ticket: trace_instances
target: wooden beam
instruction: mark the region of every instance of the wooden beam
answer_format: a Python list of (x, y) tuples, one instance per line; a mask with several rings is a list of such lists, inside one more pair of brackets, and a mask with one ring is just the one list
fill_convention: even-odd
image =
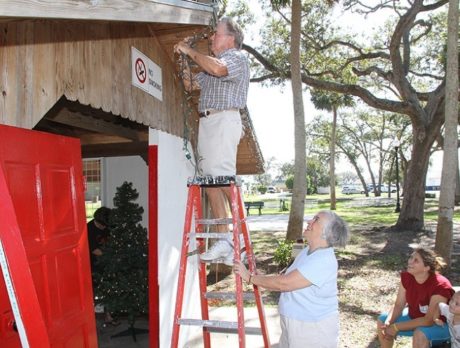
[(129, 128), (89, 116), (87, 116), (77, 112), (72, 112), (65, 108), (61, 108), (58, 113), (47, 120), (78, 128), (86, 129), (91, 131), (109, 135), (115, 135), (135, 141), (141, 140), (139, 138), (138, 132)]
[(147, 0), (100, 0), (96, 1), (92, 0), (75, 0), (71, 1), (59, 0), (2, 0), (0, 3), (0, 17), (31, 18), (68, 19), (121, 21), (136, 22), (192, 24), (201, 25), (208, 25), (213, 15), (213, 6), (197, 2), (170, 0), (157, 1)]
[(146, 159), (148, 148), (148, 142), (136, 142), (134, 143), (128, 143), (106, 144), (102, 144), (82, 145), (82, 158), (103, 157), (133, 156), (138, 155)]
[(79, 137), (82, 145), (108, 144), (119, 143), (127, 143), (131, 142), (131, 140), (117, 136), (108, 135), (97, 133), (91, 133), (87, 132), (89, 133), (80, 134)]

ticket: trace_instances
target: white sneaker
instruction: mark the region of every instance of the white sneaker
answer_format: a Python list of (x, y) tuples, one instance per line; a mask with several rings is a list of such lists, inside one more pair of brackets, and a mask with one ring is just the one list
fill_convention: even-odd
[[(228, 266), (233, 266), (234, 264), (234, 254), (232, 249), (232, 252), (224, 258), (224, 259), (223, 263)], [(240, 254), (240, 258), (243, 263), (246, 263), (246, 252), (244, 251)]]
[(218, 259), (225, 258), (230, 255), (233, 259), (233, 248), (229, 243), (229, 242), (225, 240), (221, 240), (212, 245), (213, 246), (204, 253), (200, 255), (201, 260), (208, 261), (212, 261)]

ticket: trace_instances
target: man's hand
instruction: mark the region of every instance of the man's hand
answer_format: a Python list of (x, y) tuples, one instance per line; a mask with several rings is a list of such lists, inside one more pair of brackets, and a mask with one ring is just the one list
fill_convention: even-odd
[(188, 55), (190, 51), (192, 48), (190, 47), (189, 38), (187, 38), (182, 41), (181, 41), (174, 46), (174, 52), (180, 54), (182, 53)]

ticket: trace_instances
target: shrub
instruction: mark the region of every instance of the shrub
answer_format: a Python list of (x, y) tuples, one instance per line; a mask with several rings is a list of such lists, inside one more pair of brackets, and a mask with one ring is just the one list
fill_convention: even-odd
[(284, 268), (289, 265), (290, 262), (292, 258), (292, 251), (293, 241), (288, 240), (286, 241), (282, 241), (278, 242), (278, 246), (275, 251), (274, 254), (274, 261), (278, 264), (280, 268)]
[(261, 185), (257, 187), (258, 192), (262, 194), (265, 194), (267, 191), (267, 187), (263, 185)]

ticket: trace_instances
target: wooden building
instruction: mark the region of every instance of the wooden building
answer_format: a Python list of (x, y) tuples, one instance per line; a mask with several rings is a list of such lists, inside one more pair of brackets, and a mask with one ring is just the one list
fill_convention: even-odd
[[(39, 0), (3, 0), (0, 4), (0, 124), (5, 125), (0, 132), (0, 165), (9, 189), (0, 199), (0, 203), (14, 206), (18, 223), (11, 221), (11, 230), (23, 230), (26, 207), (15, 201), (17, 189), (12, 189), (11, 163), (15, 162), (16, 150), (26, 146), (33, 148), (43, 137), (67, 145), (67, 138), (78, 139), (69, 141), (69, 148), (79, 147), (77, 158), (107, 158), (106, 176), (113, 178), (113, 185), (107, 189), (105, 203), (109, 204), (115, 188), (121, 179), (129, 181), (136, 176), (146, 203), (144, 207), (148, 214), (150, 264), (150, 347), (163, 346), (169, 340), (171, 311), (161, 303), (171, 301), (178, 263), (173, 260), (180, 245), (186, 190), (185, 179), (194, 172), (193, 163), (185, 156), (195, 143), (198, 120), (195, 96), (189, 100), (185, 95), (178, 74), (177, 58), (173, 52), (173, 45), (183, 38), (205, 32), (215, 21), (215, 3), (208, 1), (154, 0), (85, 0), (63, 1)], [(40, 301), (29, 305), (42, 308), (39, 323), (48, 330), (29, 339), (34, 340), (55, 339), (62, 330), (62, 325), (53, 321), (52, 291), (44, 284), (51, 281), (46, 277), (37, 285), (37, 269), (43, 270), (57, 260), (56, 251), (48, 250), (52, 257), (42, 254), (32, 257), (28, 251), (28, 240), (23, 240), (23, 247), (16, 245), (18, 253), (26, 252), (29, 263), (41, 264), (25, 275), (29, 280), (23, 288), (33, 292)], [(247, 110), (241, 114), (247, 129), (238, 149), (237, 174), (255, 174), (263, 172), (263, 160)], [(11, 328), (0, 327), (1, 347), (16, 347), (18, 340)], [(13, 318), (9, 301), (0, 301), (0, 313), (9, 323)], [(50, 149), (59, 157), (73, 158), (64, 145), (55, 145)], [(89, 322), (79, 336), (90, 336), (85, 346), (94, 346), (94, 336), (85, 331), (95, 323)], [(31, 322), (25, 318), (23, 325), (23, 335), (31, 332)], [(81, 339), (67, 333), (58, 338), (65, 342)], [(207, 50), (206, 34), (197, 44), (203, 51)], [(79, 222), (81, 207), (77, 201), (74, 217)], [(83, 239), (76, 249), (85, 254), (86, 243)], [(18, 277), (10, 267), (12, 283), (18, 285)], [(37, 157), (49, 150), (36, 146)], [(82, 284), (87, 284), (87, 275), (82, 275)], [(5, 246), (6, 262), (9, 255), (7, 242)], [(84, 230), (80, 221), (78, 233), (83, 234)], [(0, 242), (9, 237), (0, 233)], [(81, 170), (81, 163), (71, 170)], [(7, 290), (0, 283), (0, 293)], [(19, 308), (23, 301), (18, 293)], [(28, 184), (21, 189), (28, 193)], [(65, 291), (58, 286), (56, 292)], [(41, 214), (36, 220), (45, 219)], [(45, 223), (37, 227), (42, 230)], [(84, 268), (79, 260), (80, 270)]]

